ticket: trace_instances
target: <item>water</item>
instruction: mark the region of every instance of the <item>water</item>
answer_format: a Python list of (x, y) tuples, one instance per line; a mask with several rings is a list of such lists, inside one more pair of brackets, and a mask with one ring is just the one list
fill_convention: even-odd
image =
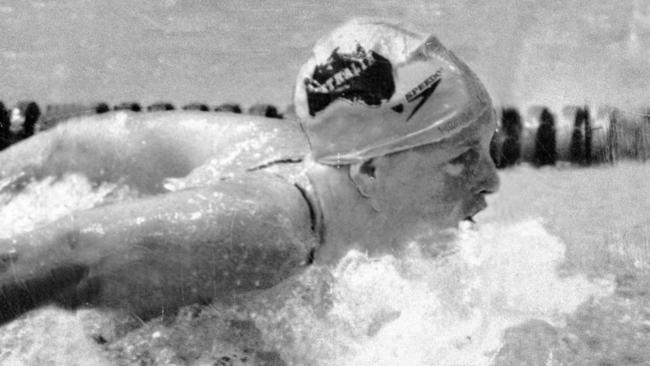
[(4, 0), (0, 6), (0, 67), (0, 98), (8, 104), (20, 99), (33, 99), (43, 103), (107, 101), (114, 104), (127, 100), (136, 100), (146, 104), (166, 99), (178, 104), (194, 101), (218, 104), (229, 100), (247, 105), (260, 101), (272, 102), (282, 109), (290, 102), (297, 71), (307, 58), (313, 43), (328, 30), (352, 16), (370, 16), (394, 19), (435, 34), (476, 71), (499, 101), (524, 108), (532, 104), (544, 104), (559, 112), (565, 104), (608, 103), (621, 107), (646, 105), (650, 76), (650, 10), (644, 0), (622, 2), (613, 0), (588, 1), (578, 0), (555, 2), (503, 0), (486, 2), (446, 0), (379, 1), (375, 0), (331, 1), (325, 6), (319, 1), (256, 1), (148, 0), (135, 3), (125, 0), (107, 2), (95, 0)]
[[(40, 181), (28, 184), (22, 194), (14, 195), (9, 190), (0, 194), (0, 204), (2, 208), (0, 212), (0, 238), (8, 238), (18, 233), (30, 231), (36, 227), (47, 223), (64, 216), (75, 210), (82, 210), (115, 200), (124, 200), (131, 196), (135, 197), (137, 194), (125, 186), (109, 183), (105, 183), (98, 186), (93, 185), (86, 177), (76, 174), (64, 175), (60, 180), (50, 176)], [(0, 187), (9, 182), (11, 176), (0, 182)]]
[[(646, 348), (650, 318), (646, 306), (650, 301), (650, 295), (642, 291), (650, 282), (649, 224), (647, 220), (650, 170), (643, 164), (623, 163), (617, 166), (585, 169), (532, 169), (524, 166), (502, 173), (502, 190), (490, 199), (491, 207), (477, 216), (477, 225), (461, 224), (453, 241), (442, 250), (436, 243), (411, 243), (405, 254), (371, 258), (353, 249), (332, 268), (315, 266), (271, 290), (245, 297), (237, 304), (214, 304), (193, 322), (181, 319), (171, 324), (155, 322), (116, 338), (110, 354), (141, 358), (144, 353), (162, 362), (173, 355), (187, 355), (191, 347), (200, 349), (190, 359), (208, 360), (217, 355), (245, 355), (245, 347), (222, 334), (232, 334), (232, 324), (223, 319), (238, 319), (254, 325), (255, 332), (242, 338), (244, 343), (257, 339), (256, 350), (272, 352), (291, 365), (481, 365), (518, 363), (528, 360), (534, 364), (589, 364), (608, 359), (650, 362)], [(117, 184), (92, 184), (82, 175), (67, 175), (56, 181), (49, 178), (28, 184), (21, 194), (2, 198), (0, 233), (16, 233), (80, 209), (112, 200), (133, 197), (138, 193)], [(85, 334), (88, 322), (83, 316), (47, 309), (6, 327), (0, 336), (0, 359), (7, 364), (54, 358), (63, 363), (71, 361), (79, 351), (91, 354), (102, 364), (107, 358)], [(206, 331), (223, 335), (208, 338), (208, 347), (195, 339)], [(42, 342), (44, 336), (58, 339), (50, 346)], [(68, 343), (60, 337), (73, 332)], [(17, 348), (16, 338), (25, 341)]]
[[(546, 231), (539, 221), (527, 220), (511, 225), (490, 225), (462, 230), (453, 254), (440, 258), (428, 258), (419, 248), (423, 243), (413, 245), (410, 253), (402, 257), (369, 258), (355, 251), (349, 252), (332, 272), (331, 292), (333, 304), (323, 317), (311, 315), (305, 305), (284, 304), (277, 313), (257, 321), (263, 324), (271, 324), (300, 315), (291, 328), (300, 343), (290, 345), (284, 356), (295, 364), (352, 365), (488, 365), (494, 360), (502, 345), (503, 331), (532, 319), (540, 319), (556, 326), (565, 325), (564, 316), (573, 312), (583, 302), (612, 294), (614, 286), (610, 279), (604, 278), (591, 281), (581, 275), (562, 278), (557, 274), (557, 267), (564, 259), (564, 244)], [(269, 338), (273, 341), (275, 335), (271, 332)]]

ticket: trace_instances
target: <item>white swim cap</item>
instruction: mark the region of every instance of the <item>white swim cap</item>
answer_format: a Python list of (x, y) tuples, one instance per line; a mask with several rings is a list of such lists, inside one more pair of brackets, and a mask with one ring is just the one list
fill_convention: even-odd
[(486, 90), (474, 73), (434, 37), (412, 32), (397, 25), (379, 21), (355, 19), (344, 24), (316, 43), (312, 56), (299, 71), (294, 96), (296, 114), (308, 136), (314, 157), (319, 162), (332, 165), (344, 165), (438, 141), (450, 136), (469, 125), (492, 115), (492, 103)]

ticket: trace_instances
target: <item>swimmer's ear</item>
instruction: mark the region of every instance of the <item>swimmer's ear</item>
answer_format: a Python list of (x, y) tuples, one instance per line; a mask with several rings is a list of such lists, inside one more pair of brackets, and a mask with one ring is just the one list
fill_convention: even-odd
[(376, 167), (374, 159), (370, 159), (363, 162), (350, 165), (350, 169), (349, 173), (350, 177), (363, 197), (371, 198), (374, 194), (377, 182), (376, 181)]

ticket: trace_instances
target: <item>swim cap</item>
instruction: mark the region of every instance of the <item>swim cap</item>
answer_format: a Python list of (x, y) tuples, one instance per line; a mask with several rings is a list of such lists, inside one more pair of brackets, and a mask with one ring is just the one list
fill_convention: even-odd
[(438, 141), (450, 136), (476, 121), (483, 120), (493, 114), (490, 97), (477, 76), (461, 61), (441, 44), (437, 38), (409, 31), (397, 25), (379, 21), (356, 19), (344, 24), (316, 43), (312, 56), (299, 71), (294, 96), (296, 114), (309, 139), (314, 158), (321, 163), (333, 165), (344, 165)]

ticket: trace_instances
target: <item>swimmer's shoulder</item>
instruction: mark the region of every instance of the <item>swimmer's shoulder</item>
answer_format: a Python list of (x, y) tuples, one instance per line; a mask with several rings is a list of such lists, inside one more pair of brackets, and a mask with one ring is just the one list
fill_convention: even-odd
[[(239, 196), (241, 188), (265, 191), (270, 189), (278, 194), (266, 194), (266, 204), (283, 205), (283, 201), (299, 197), (309, 210), (310, 227), (319, 237), (322, 230), (322, 214), (317, 194), (307, 173), (309, 146), (307, 139), (298, 122), (294, 120), (272, 119), (262, 117), (228, 113), (182, 112), (164, 112), (141, 114), (127, 112), (127, 123), (143, 125), (138, 127), (174, 139), (180, 138), (182, 143), (194, 140), (193, 147), (209, 146), (208, 160), (183, 179), (186, 187), (201, 186), (209, 182), (221, 182), (220, 187), (226, 195)], [(270, 181), (276, 182), (269, 186)], [(220, 177), (215, 176), (215, 170)]]
[(323, 218), (319, 203), (311, 184), (308, 179), (300, 174), (287, 174), (292, 168), (285, 169), (261, 169), (238, 175), (232, 178), (221, 180), (210, 185), (179, 191), (181, 195), (187, 194), (199, 197), (208, 197), (210, 209), (202, 210), (210, 215), (216, 215), (214, 222), (230, 222), (234, 216), (243, 227), (249, 228), (249, 234), (265, 238), (269, 231), (280, 232), (288, 238), (298, 239), (308, 249), (305, 253), (305, 263), (313, 262), (313, 253), (323, 242)]
[[(275, 162), (257, 169), (252, 172), (277, 177), (287, 184), (293, 187), (294, 193), (299, 193), (302, 201), (309, 210), (310, 226), (311, 231), (316, 238), (319, 244), (323, 244), (324, 238), (324, 217), (320, 201), (317, 190), (308, 172), (310, 164), (314, 163), (306, 156), (299, 159)], [(262, 179), (257, 181), (261, 184), (264, 184)]]

